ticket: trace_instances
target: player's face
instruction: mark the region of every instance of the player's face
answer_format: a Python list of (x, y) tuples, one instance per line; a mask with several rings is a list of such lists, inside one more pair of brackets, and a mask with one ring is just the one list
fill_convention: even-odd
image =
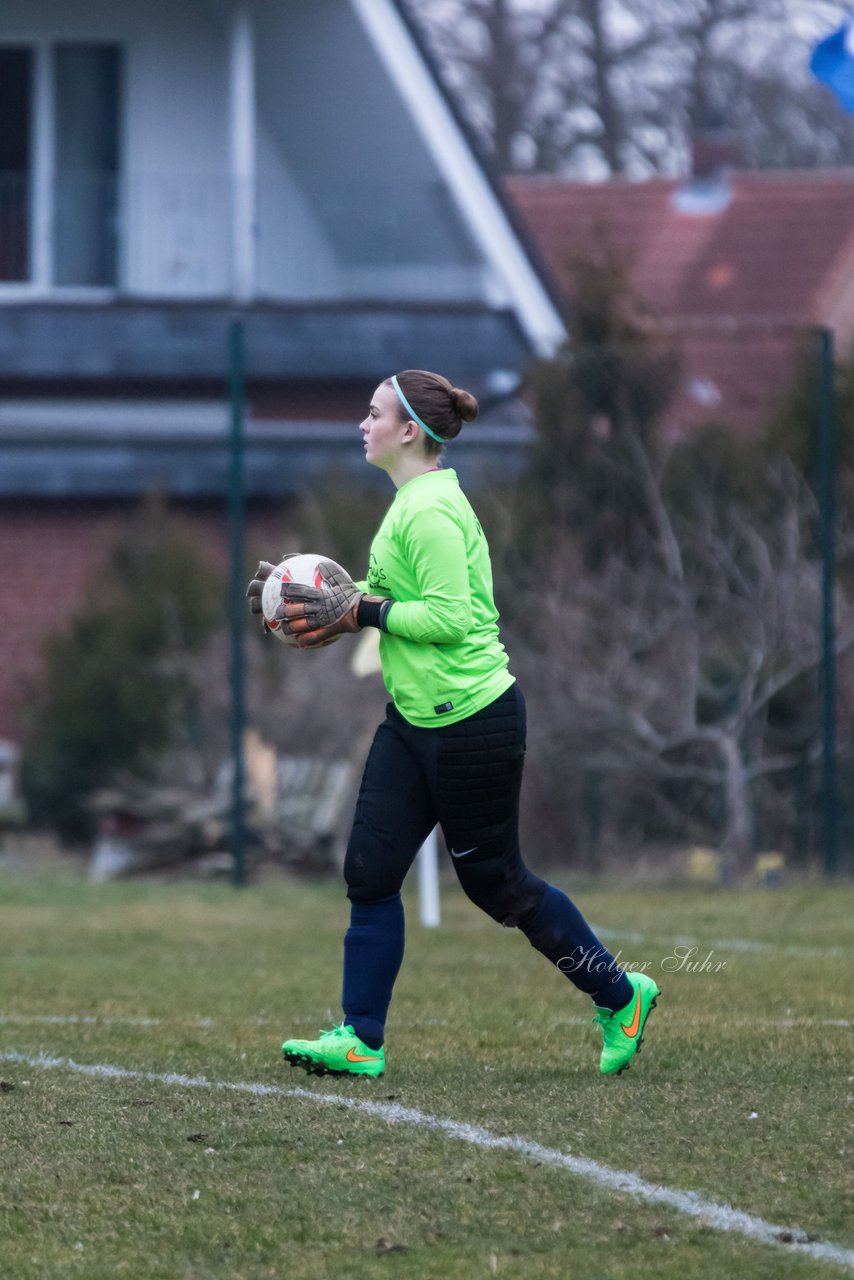
[(364, 445), (366, 461), (387, 471), (400, 459), (403, 451), (417, 433), (412, 424), (401, 419), (400, 402), (391, 385), (381, 384), (373, 394), (367, 415), (360, 425)]

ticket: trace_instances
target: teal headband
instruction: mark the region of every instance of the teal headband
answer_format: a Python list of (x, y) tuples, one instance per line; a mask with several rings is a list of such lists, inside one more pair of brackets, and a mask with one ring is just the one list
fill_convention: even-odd
[(398, 382), (397, 375), (391, 376), (391, 382), (404, 408), (412, 420), (416, 422), (424, 431), (430, 437), (437, 442), (441, 443), (445, 443), (445, 439), (429, 428), (414, 411), (405, 396)]

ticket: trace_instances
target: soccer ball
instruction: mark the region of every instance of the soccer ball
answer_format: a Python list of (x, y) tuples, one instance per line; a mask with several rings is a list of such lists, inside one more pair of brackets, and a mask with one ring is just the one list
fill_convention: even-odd
[[(283, 629), (280, 621), (275, 615), (282, 602), (281, 590), (283, 582), (296, 582), (324, 589), (324, 583), (320, 573), (320, 564), (324, 562), (344, 572), (339, 565), (325, 556), (310, 553), (306, 553), (291, 557), (277, 565), (264, 584), (261, 597), (262, 614), (271, 633), (284, 643), (296, 647), (296, 639)], [(336, 636), (325, 643), (330, 643), (342, 637)]]

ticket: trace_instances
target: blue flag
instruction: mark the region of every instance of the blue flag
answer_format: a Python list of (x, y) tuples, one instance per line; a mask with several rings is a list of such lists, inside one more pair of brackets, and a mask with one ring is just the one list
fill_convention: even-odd
[(810, 64), (810, 69), (817, 79), (828, 86), (835, 94), (842, 105), (848, 112), (854, 113), (854, 15), (849, 21), (818, 44), (813, 52)]

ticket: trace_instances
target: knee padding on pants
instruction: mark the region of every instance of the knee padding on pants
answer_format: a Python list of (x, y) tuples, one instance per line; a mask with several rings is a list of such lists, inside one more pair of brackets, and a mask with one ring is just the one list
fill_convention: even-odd
[(545, 882), (528, 870), (519, 856), (508, 858), (506, 854), (454, 862), (460, 885), (472, 902), (497, 922), (508, 927), (515, 927), (521, 917), (529, 915), (540, 905), (545, 889)]
[(402, 881), (399, 860), (388, 855), (386, 842), (370, 832), (369, 828), (357, 822), (351, 832), (344, 863), (344, 876), (347, 887), (347, 897), (353, 902), (371, 902), (390, 897), (400, 891)]

